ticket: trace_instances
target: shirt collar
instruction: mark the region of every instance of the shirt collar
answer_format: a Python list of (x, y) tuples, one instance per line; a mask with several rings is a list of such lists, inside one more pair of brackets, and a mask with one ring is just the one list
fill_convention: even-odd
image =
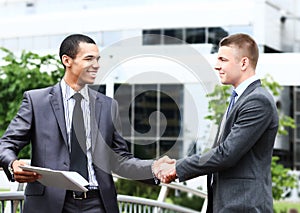
[(241, 83), (238, 87), (234, 89), (238, 95), (236, 98), (238, 99), (243, 93), (250, 84), (259, 79), (255, 74), (254, 76), (252, 76)]
[[(71, 88), (66, 82), (63, 78), (61, 81), (61, 83), (62, 93), (65, 100), (68, 100), (72, 98), (72, 96), (77, 92)], [(89, 101), (88, 88), (88, 86), (86, 85), (79, 91), (78, 92), (84, 97), (82, 98), (86, 100)]]

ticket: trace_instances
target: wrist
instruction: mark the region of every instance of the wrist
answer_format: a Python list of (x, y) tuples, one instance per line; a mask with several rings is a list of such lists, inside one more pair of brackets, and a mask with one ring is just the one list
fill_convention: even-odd
[(155, 165), (157, 161), (155, 160), (154, 160), (151, 165), (151, 170), (155, 184), (159, 184), (159, 180), (156, 176), (155, 167)]
[(15, 181), (14, 176), (14, 172), (13, 163), (16, 161), (14, 160), (10, 162), (8, 166), (8, 170), (11, 176), (11, 181), (14, 182)]

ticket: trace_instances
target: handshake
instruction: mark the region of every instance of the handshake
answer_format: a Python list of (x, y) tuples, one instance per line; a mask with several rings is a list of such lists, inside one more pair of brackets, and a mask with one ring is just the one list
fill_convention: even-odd
[(177, 178), (176, 169), (176, 161), (175, 159), (171, 159), (167, 156), (165, 156), (157, 160), (155, 160), (152, 166), (152, 170), (155, 176), (163, 183), (169, 183), (173, 181)]

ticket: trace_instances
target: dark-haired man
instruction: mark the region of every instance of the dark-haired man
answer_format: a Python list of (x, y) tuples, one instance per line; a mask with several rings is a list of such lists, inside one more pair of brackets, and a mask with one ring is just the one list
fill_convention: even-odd
[[(89, 89), (87, 84), (93, 84), (100, 66), (99, 65), (100, 54), (97, 45), (90, 37), (80, 34), (74, 34), (65, 38), (60, 47), (59, 55), (65, 70), (64, 78), (56, 85), (46, 88), (33, 90), (25, 92), (21, 106), (17, 114), (8, 127), (0, 141), (0, 163), (10, 180), (13, 174), (15, 181), (28, 183), (25, 192), (24, 213), (42, 212), (46, 213), (71, 212), (102, 213), (106, 212), (113, 213), (118, 213), (117, 196), (111, 171), (126, 177), (138, 180), (144, 180), (155, 183), (152, 173), (153, 160), (142, 160), (135, 158), (128, 151), (126, 143), (119, 133), (119, 119), (117, 102), (110, 98), (94, 90)], [(85, 176), (89, 183), (88, 187), (89, 191), (85, 193), (79, 193), (58, 188), (45, 186), (36, 180), (42, 176), (33, 172), (22, 170), (19, 166), (26, 163), (17, 159), (18, 151), (31, 142), (32, 156), (30, 165), (59, 170), (75, 170)], [(163, 160), (168, 161), (165, 157)]]

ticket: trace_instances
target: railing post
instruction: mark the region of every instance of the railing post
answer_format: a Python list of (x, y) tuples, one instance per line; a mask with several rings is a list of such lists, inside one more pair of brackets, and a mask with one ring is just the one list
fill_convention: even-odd
[(14, 201), (12, 200), (10, 201), (11, 205), (11, 213), (15, 213), (14, 208)]
[(20, 202), (20, 213), (23, 213), (23, 201), (22, 200), (18, 201)]
[(201, 213), (205, 213), (207, 209), (207, 206), (208, 198), (206, 197), (202, 206)]
[(162, 185), (160, 191), (159, 195), (157, 200), (161, 202), (164, 202), (166, 197), (167, 197), (168, 189), (168, 187), (166, 185)]
[(4, 213), (4, 205), (5, 201), (2, 200), (1, 203), (1, 213)]

